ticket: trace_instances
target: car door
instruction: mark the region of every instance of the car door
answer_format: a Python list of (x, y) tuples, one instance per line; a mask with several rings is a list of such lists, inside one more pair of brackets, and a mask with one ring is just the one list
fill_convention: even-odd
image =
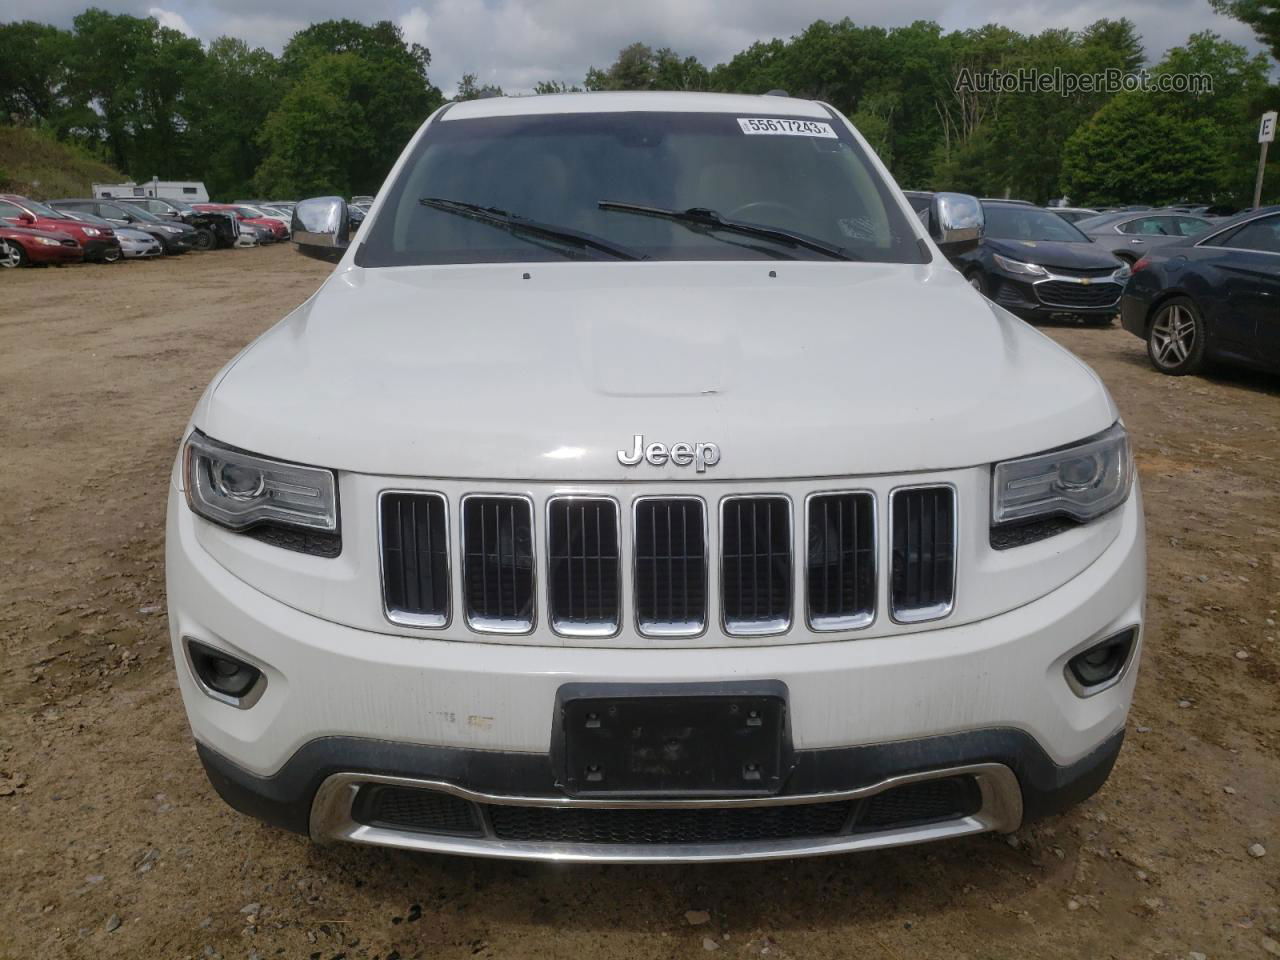
[(1120, 230), (1125, 236), (1125, 243), (1115, 251), (1119, 256), (1127, 252), (1136, 259), (1153, 249), (1158, 248), (1181, 236), (1174, 218), (1170, 216), (1143, 216), (1120, 224)]
[(1245, 356), (1267, 362), (1280, 362), (1280, 214), (1273, 214), (1246, 222), (1232, 231), (1210, 239), (1196, 249), (1203, 253), (1197, 260), (1216, 271), (1218, 283), (1214, 292), (1220, 320), (1217, 324), (1224, 338), (1234, 341), (1234, 349)]

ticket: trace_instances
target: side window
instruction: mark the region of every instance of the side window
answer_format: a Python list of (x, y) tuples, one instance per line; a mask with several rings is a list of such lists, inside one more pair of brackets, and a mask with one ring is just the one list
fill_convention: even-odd
[(1196, 236), (1204, 232), (1209, 226), (1208, 222), (1192, 217), (1177, 217), (1176, 220), (1179, 230), (1180, 235), (1186, 237)]
[(1239, 249), (1269, 253), (1280, 254), (1280, 215), (1272, 215), (1252, 222), (1242, 227), (1233, 234), (1221, 245)]
[(1134, 220), (1128, 221), (1119, 225), (1120, 232), (1127, 234), (1136, 234), (1140, 232), (1139, 227), (1142, 222), (1142, 220)]
[(15, 218), (21, 215), (23, 212), (19, 207), (7, 201), (0, 200), (0, 218)]
[(1171, 218), (1157, 217), (1145, 217), (1131, 223), (1132, 230), (1126, 231), (1149, 236), (1163, 236), (1169, 234), (1173, 231), (1165, 229), (1165, 222)]
[(197, 194), (197, 188), (193, 187), (183, 187), (182, 190), (184, 194), (188, 194), (193, 195)]

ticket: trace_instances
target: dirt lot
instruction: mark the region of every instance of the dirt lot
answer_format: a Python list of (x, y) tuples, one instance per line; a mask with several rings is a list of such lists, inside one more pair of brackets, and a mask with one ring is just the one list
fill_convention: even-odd
[[(0, 280), (0, 626), (4, 656), (0, 672), (0, 877), (0, 958), (339, 958), (728, 956), (904, 958), (1151, 957), (1253, 958), (1280, 954), (1280, 446), (1280, 378), (1224, 372), (1211, 379), (1166, 379), (1148, 369), (1139, 342), (1119, 329), (1056, 328), (1049, 333), (1093, 364), (1109, 384), (1135, 437), (1146, 498), (1151, 561), (1148, 639), (1126, 745), (1115, 773), (1100, 795), (1067, 815), (1028, 827), (1014, 838), (983, 837), (908, 850), (798, 862), (689, 868), (547, 867), (449, 859), (344, 846), (321, 848), (233, 813), (215, 796), (198, 765), (172, 674), (163, 607), (163, 512), (168, 472), (185, 419), (210, 376), (245, 343), (312, 292), (328, 269), (282, 248), (191, 255), (174, 261), (9, 272)], [(690, 924), (685, 911), (708, 911), (709, 923)], [(1270, 849), (1259, 859), (1247, 852), (1257, 842)]]

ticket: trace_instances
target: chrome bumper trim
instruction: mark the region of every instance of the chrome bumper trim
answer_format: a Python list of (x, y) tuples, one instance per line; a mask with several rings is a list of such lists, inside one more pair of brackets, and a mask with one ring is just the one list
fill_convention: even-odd
[[(775, 797), (624, 800), (585, 799), (566, 797), (519, 797), (478, 793), (450, 783), (361, 773), (338, 773), (326, 778), (315, 795), (310, 815), (310, 835), (317, 842), (343, 841), (435, 853), (536, 861), (599, 863), (681, 863), (779, 859), (879, 849), (992, 831), (1006, 833), (1016, 830), (1022, 821), (1022, 794), (1015, 774), (1003, 764), (987, 763), (939, 769), (887, 778), (870, 786), (848, 791)], [(978, 813), (957, 819), (852, 835), (769, 841), (692, 844), (556, 844), (502, 840), (492, 835), (485, 816), (486, 837), (437, 835), (370, 826), (353, 821), (351, 814), (356, 795), (361, 785), (377, 784), (428, 789), (486, 805), (631, 809), (721, 808), (796, 805), (865, 798), (910, 783), (963, 775), (975, 777), (983, 803)]]

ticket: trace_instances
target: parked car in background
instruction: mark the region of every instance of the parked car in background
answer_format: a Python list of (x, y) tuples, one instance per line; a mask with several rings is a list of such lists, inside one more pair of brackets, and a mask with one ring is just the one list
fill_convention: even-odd
[(1096, 246), (1078, 228), (1047, 210), (1019, 202), (982, 201), (986, 222), (984, 237), (976, 248), (949, 258), (972, 285), (990, 299), (1024, 319), (1069, 315), (1102, 324), (1111, 322), (1130, 269), (1109, 252)]
[(275, 221), (284, 227), (285, 233), (281, 239), (287, 239), (291, 215), (268, 209), (260, 204), (244, 204), (238, 203), (233, 205), (239, 212), (250, 219), (271, 221)]
[(114, 262), (121, 258), (121, 248), (111, 227), (96, 226), (80, 222), (59, 211), (20, 195), (12, 194), (0, 194), (0, 218), (19, 226), (32, 227), (39, 230), (63, 232), (74, 238), (83, 250), (83, 259), (92, 262)]
[(1046, 209), (1070, 223), (1076, 223), (1087, 218), (1098, 215), (1099, 211), (1089, 208), (1061, 207), (1050, 207)]
[(127, 228), (147, 233), (159, 242), (164, 253), (170, 255), (185, 253), (192, 248), (196, 229), (180, 221), (172, 220), (165, 221), (146, 210), (89, 198), (70, 198), (50, 201), (49, 206), (64, 212), (91, 214), (116, 229)]
[(71, 234), (61, 231), (45, 230), (14, 226), (6, 220), (0, 220), (0, 268), (14, 268), (27, 265), (61, 264), (80, 262), (84, 256), (82, 247)]
[(1167, 210), (1136, 212), (1118, 212), (1099, 215), (1076, 222), (1074, 226), (1100, 246), (1109, 251), (1131, 266), (1146, 253), (1187, 237), (1198, 236), (1210, 227), (1210, 221), (1190, 214)]
[(199, 250), (210, 250), (216, 247), (229, 247), (236, 245), (239, 234), (238, 220), (228, 212), (213, 213), (199, 211), (184, 201), (162, 198), (117, 197), (110, 201), (131, 210), (140, 208), (164, 221), (176, 221), (188, 224), (197, 230), (192, 245)]
[(127, 259), (163, 255), (163, 249), (159, 241), (148, 232), (126, 226), (116, 226), (104, 218), (77, 210), (65, 209), (61, 211), (82, 223), (97, 227), (107, 227), (113, 229), (117, 241), (120, 245), (122, 256)]
[(205, 212), (224, 213), (235, 217), (243, 227), (245, 223), (268, 228), (276, 240), (287, 240), (289, 235), (288, 226), (277, 218), (261, 216), (259, 212), (242, 205), (209, 203), (193, 205), (196, 210)]
[(1174, 375), (1193, 374), (1213, 359), (1280, 372), (1280, 205), (1250, 211), (1215, 226), (1198, 238), (1186, 238), (1145, 255), (1135, 266), (1120, 305), (1123, 328), (1146, 340), (1149, 359), (1158, 372)]

